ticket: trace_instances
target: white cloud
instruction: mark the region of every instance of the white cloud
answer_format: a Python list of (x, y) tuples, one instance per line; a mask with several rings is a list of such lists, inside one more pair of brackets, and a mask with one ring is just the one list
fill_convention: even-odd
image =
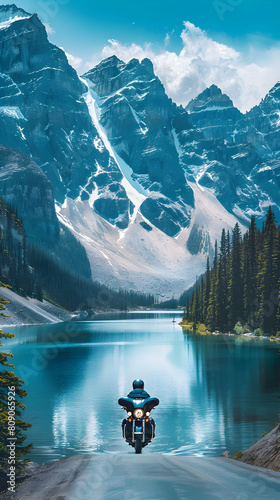
[(169, 45), (170, 41), (170, 36), (168, 32), (165, 37), (164, 42), (165, 47), (167, 47)]
[(73, 68), (77, 70), (81, 65), (82, 65), (83, 61), (81, 58), (74, 56), (66, 52), (63, 48), (64, 47), (60, 47), (65, 53), (69, 63)]
[(171, 37), (174, 33), (174, 28), (170, 33), (166, 33), (166, 34), (164, 41), (164, 45), (166, 49), (167, 47), (170, 43), (171, 39)]
[[(253, 63), (246, 62), (245, 57), (233, 48), (221, 43), (216, 42), (209, 37), (206, 32), (196, 27), (191, 22), (185, 22), (181, 36), (183, 47), (179, 54), (167, 50), (166, 46), (169, 42), (170, 36), (165, 38), (165, 49), (159, 53), (154, 51), (151, 44), (147, 43), (142, 47), (134, 43), (130, 45), (124, 45), (115, 40), (109, 40), (109, 44), (102, 50), (102, 58), (109, 57), (114, 54), (122, 60), (126, 62), (133, 58), (141, 60), (146, 57), (150, 58), (154, 65), (155, 72), (164, 85), (167, 93), (176, 103), (185, 105), (207, 87), (214, 84), (220, 87), (224, 93), (228, 94), (238, 108), (245, 111), (258, 104), (261, 99), (280, 78), (280, 66), (276, 62), (280, 57), (280, 46), (269, 51), (259, 50), (254, 54)], [(92, 68), (92, 64), (88, 63), (87, 66)]]
[(48, 35), (52, 35), (56, 33), (54, 29), (47, 23), (44, 23), (44, 25), (46, 29), (46, 31)]
[(153, 59), (156, 55), (151, 48), (151, 44), (147, 43), (144, 46), (144, 48), (134, 43), (128, 46), (128, 45), (121, 44), (115, 39), (108, 40), (110, 45), (104, 47), (102, 53), (102, 58), (109, 57), (114, 54), (121, 59), (126, 62), (134, 58), (141, 60), (146, 57)]

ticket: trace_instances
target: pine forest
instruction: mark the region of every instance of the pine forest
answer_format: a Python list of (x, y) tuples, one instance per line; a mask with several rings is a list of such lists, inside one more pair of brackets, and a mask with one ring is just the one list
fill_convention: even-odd
[(206, 272), (196, 283), (191, 300), (187, 301), (184, 317), (184, 322), (192, 322), (195, 329), (198, 323), (203, 324), (212, 331), (217, 330), (221, 332), (233, 331), (237, 333), (253, 332), (258, 335), (279, 335), (280, 325), (279, 291), (280, 283), (280, 226), (277, 226), (274, 214), (270, 206), (264, 225), (261, 230), (257, 228), (255, 218), (252, 217), (249, 229), (243, 236), (237, 222), (231, 234), (223, 230), (221, 236), (220, 249), (216, 242), (214, 260), (212, 269), (208, 257)]

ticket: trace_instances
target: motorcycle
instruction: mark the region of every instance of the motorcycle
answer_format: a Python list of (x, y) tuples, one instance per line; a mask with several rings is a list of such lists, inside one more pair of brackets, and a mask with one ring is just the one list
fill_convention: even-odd
[(150, 417), (150, 413), (153, 408), (159, 404), (159, 400), (156, 398), (135, 398), (125, 397), (119, 399), (118, 403), (127, 411), (127, 418), (123, 419), (122, 426), (123, 437), (129, 445), (135, 448), (135, 454), (142, 454), (142, 449), (150, 443), (155, 436), (155, 421)]

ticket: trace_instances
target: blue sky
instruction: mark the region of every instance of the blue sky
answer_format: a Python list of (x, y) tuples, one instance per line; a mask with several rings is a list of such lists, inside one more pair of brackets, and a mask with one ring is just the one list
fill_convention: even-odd
[[(115, 53), (123, 58), (148, 56), (152, 59), (157, 72), (167, 89), (169, 72), (176, 81), (173, 86), (169, 83), (171, 97), (178, 102), (185, 103), (192, 95), (191, 86), (196, 90), (212, 82), (209, 78), (215, 79), (217, 84), (223, 83), (226, 77), (228, 83), (223, 86), (239, 107), (245, 109), (249, 95), (250, 106), (258, 101), (280, 77), (275, 67), (280, 65), (280, 32), (279, 28), (280, 4), (277, 0), (175, 0), (143, 0), (139, 2), (131, 0), (19, 0), (16, 4), (31, 13), (37, 12), (42, 21), (49, 26), (49, 38), (52, 43), (64, 48), (66, 52), (72, 56), (71, 61), (80, 74), (100, 61), (102, 57)], [(188, 74), (180, 75), (180, 83), (176, 76), (180, 65), (189, 66), (195, 74), (193, 61), (197, 58), (197, 50), (199, 57), (205, 65), (204, 77), (198, 86), (195, 78), (187, 78)], [(235, 78), (231, 72), (233, 66), (237, 72), (236, 78), (247, 79), (260, 82), (254, 91), (248, 89), (240, 100), (241, 87), (230, 82)], [(200, 32), (187, 28), (187, 33), (182, 41), (185, 20), (201, 30)], [(225, 72), (224, 46), (236, 52), (226, 56), (229, 71)], [(216, 48), (212, 42), (219, 43), (219, 50), (213, 63), (210, 51)], [(179, 56), (183, 49), (185, 58), (172, 58), (172, 54)], [(168, 67), (164, 68), (163, 57), (169, 60)], [(190, 89), (185, 91), (182, 85), (188, 85)], [(208, 59), (202, 52), (206, 51), (209, 55)], [(191, 52), (191, 61), (186, 52)], [(209, 65), (211, 65), (211, 77), (209, 75)], [(224, 70), (219, 74), (218, 67)], [(12, 2), (1, 2), (7, 4)]]
[[(166, 33), (174, 33), (171, 38), (171, 47), (175, 50), (180, 48), (180, 34), (182, 30), (184, 21), (189, 21), (204, 30), (217, 41), (229, 44), (240, 50), (246, 51), (250, 37), (255, 36), (263, 46), (269, 47), (276, 41), (280, 41), (279, 21), (280, 17), (280, 3), (275, 0), (175, 0), (171, 2), (164, 0), (143, 0), (139, 2), (130, 0), (38, 0), (19, 0), (16, 4), (30, 12), (38, 12), (43, 20), (49, 24), (56, 32), (51, 38), (54, 43), (65, 46), (66, 50), (72, 53), (90, 57), (94, 52), (98, 53), (106, 43), (108, 39), (114, 38), (123, 43), (138, 43), (151, 42), (156, 48), (160, 48), (163, 44)], [(7, 4), (12, 2), (1, 2)]]

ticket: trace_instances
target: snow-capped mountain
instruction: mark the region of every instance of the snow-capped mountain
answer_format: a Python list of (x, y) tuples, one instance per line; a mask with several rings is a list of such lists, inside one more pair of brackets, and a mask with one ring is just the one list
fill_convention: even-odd
[(97, 163), (108, 165), (108, 155), (103, 155), (95, 146), (98, 135), (92, 124), (87, 107), (82, 97), (85, 90), (75, 71), (68, 63), (65, 53), (60, 49), (49, 43), (45, 28), (35, 14), (20, 20), (14, 20), (0, 29), (0, 51), (1, 89), (0, 112), (2, 120), (5, 125), (3, 138), (1, 132), (0, 141), (6, 145), (30, 154), (51, 181), (55, 190), (56, 199), (63, 202), (67, 193), (74, 198), (80, 195), (80, 186), (85, 185), (89, 178), (97, 169)]
[(174, 236), (190, 223), (190, 210), (193, 206), (193, 192), (186, 182), (180, 165), (172, 131), (172, 120), (178, 109), (167, 96), (161, 83), (154, 73), (151, 61), (144, 59), (141, 63), (134, 58), (127, 65), (114, 56), (102, 62), (85, 76), (92, 84), (99, 110), (99, 116), (100, 124), (105, 130), (110, 143), (119, 157), (130, 167), (132, 180), (140, 187), (139, 192), (145, 196), (141, 203), (140, 210), (143, 216), (168, 235)]
[[(217, 198), (227, 210), (245, 222), (254, 214), (258, 221), (262, 220), (269, 205), (274, 206), (275, 212), (279, 215), (280, 198), (277, 176), (275, 168), (276, 155), (269, 146), (260, 125), (251, 117), (256, 112), (256, 108), (244, 116), (233, 105), (231, 100), (214, 85), (200, 94), (197, 98), (191, 101), (187, 107), (188, 114), (184, 116), (175, 118), (174, 123), (179, 142), (181, 163), (186, 172), (187, 178), (193, 177), (200, 186), (210, 189), (214, 192)], [(262, 103), (257, 108), (261, 114)], [(265, 114), (263, 120), (268, 120)]]
[(279, 214), (280, 88), (277, 84), (260, 104), (245, 115), (235, 108), (231, 100), (214, 85), (204, 91), (184, 109), (172, 103), (154, 72), (151, 61), (145, 59), (141, 62), (135, 59), (126, 64), (114, 56), (105, 60), (80, 78), (70, 65), (64, 52), (49, 42), (45, 28), (38, 17), (13, 6), (0, 6), (0, 174), (1, 197), (16, 205), (30, 235), (59, 235), (58, 226), (70, 229), (86, 248), (94, 279), (111, 286), (150, 292), (167, 297), (181, 292), (193, 283), (198, 275), (204, 271), (207, 252), (213, 254), (214, 241), (219, 238), (222, 228), (230, 229), (240, 220), (244, 229), (253, 213), (260, 221), (270, 203)]

